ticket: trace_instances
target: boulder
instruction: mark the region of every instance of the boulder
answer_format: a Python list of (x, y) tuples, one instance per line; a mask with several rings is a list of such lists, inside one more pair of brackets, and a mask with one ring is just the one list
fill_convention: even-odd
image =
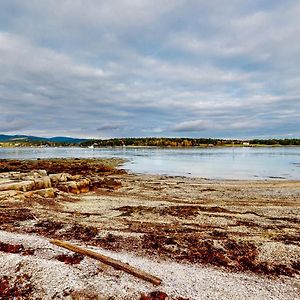
[(82, 193), (86, 193), (90, 191), (90, 180), (88, 179), (83, 179), (79, 181), (77, 181), (77, 187), (81, 194)]
[(90, 180), (88, 179), (81, 179), (83, 180), (75, 181), (71, 181), (63, 182), (58, 185), (57, 186), (58, 189), (64, 192), (72, 193), (74, 194), (85, 193), (90, 191)]
[(45, 176), (38, 178), (34, 180), (35, 184), (35, 189), (41, 189), (50, 188), (52, 187), (50, 177), (48, 176)]
[(55, 192), (53, 188), (44, 188), (46, 189), (41, 189), (32, 191), (25, 193), (25, 197), (29, 197), (27, 198), (34, 196), (38, 196), (46, 198), (55, 198)]
[(58, 189), (64, 192), (76, 194), (78, 194), (81, 192), (78, 189), (76, 181), (69, 181), (67, 182), (63, 182), (58, 185), (57, 186)]
[(25, 173), (23, 173), (17, 172), (19, 173), (14, 172), (14, 175), (12, 171), (10, 177), (11, 179), (20, 180), (26, 180), (26, 181), (30, 180), (34, 180), (41, 177), (47, 176), (47, 174), (46, 170), (36, 170)]
[(20, 175), (20, 172), (3, 172), (5, 173), (0, 173), (0, 179), (8, 179), (8, 178), (10, 179)]
[(50, 179), (53, 186), (55, 186), (60, 183), (62, 182), (66, 182), (71, 179), (71, 180), (73, 179), (71, 175), (67, 173), (58, 173), (56, 174), (49, 174)]
[(36, 170), (35, 172), (39, 174), (41, 176), (47, 176), (48, 175), (46, 170)]
[(111, 190), (114, 190), (119, 188), (122, 186), (121, 182), (114, 180), (116, 179), (110, 178), (106, 178), (100, 179), (102, 178), (93, 177), (91, 181), (91, 186), (94, 188), (92, 189), (103, 188)]
[(27, 191), (33, 190), (35, 187), (35, 182), (33, 181), (23, 181), (19, 182), (11, 181), (13, 182), (9, 182), (0, 184), (0, 191), (15, 190), (26, 192)]
[(17, 197), (24, 194), (22, 193), (24, 192), (13, 190), (9, 190), (5, 191), (0, 191), (0, 200), (10, 200), (12, 198)]

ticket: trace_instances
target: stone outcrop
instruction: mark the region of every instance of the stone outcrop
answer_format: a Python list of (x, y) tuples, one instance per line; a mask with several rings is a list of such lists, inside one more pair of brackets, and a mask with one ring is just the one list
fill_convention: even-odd
[(52, 183), (49, 177), (47, 176), (43, 176), (39, 178), (35, 180), (34, 181), (36, 190), (37, 189), (43, 189), (50, 188), (52, 187)]
[(15, 197), (18, 198), (23, 195), (23, 192), (14, 190), (8, 190), (6, 191), (0, 191), (0, 201), (3, 200), (10, 199), (14, 199)]
[(76, 194), (85, 193), (99, 188), (112, 189), (116, 189), (120, 187), (121, 183), (111, 178), (102, 178), (99, 176), (82, 175), (78, 174), (72, 175), (65, 172), (52, 174), (48, 174), (46, 170), (32, 170), (26, 173), (20, 172), (10, 172), (0, 173), (0, 200), (9, 197), (23, 196), (23, 198), (36, 197), (53, 198), (60, 192)]
[(50, 174), (49, 177), (51, 181), (51, 182), (54, 186), (60, 183), (61, 182), (67, 182), (68, 180), (72, 180), (73, 176), (69, 175), (71, 174), (65, 173), (59, 173), (57, 174)]
[(75, 194), (85, 193), (90, 191), (90, 181), (87, 179), (81, 179), (83, 180), (76, 181), (72, 181), (64, 182), (58, 185), (57, 188), (62, 191)]
[(46, 188), (44, 189), (35, 190), (25, 193), (24, 196), (28, 198), (29, 198), (33, 196), (40, 196), (44, 198), (54, 198), (55, 196), (55, 189), (53, 188)]
[(0, 191), (4, 191), (13, 190), (22, 191), (24, 192), (29, 191), (35, 189), (35, 182), (33, 181), (24, 181), (18, 182), (10, 181), (12, 182), (7, 182), (0, 184)]

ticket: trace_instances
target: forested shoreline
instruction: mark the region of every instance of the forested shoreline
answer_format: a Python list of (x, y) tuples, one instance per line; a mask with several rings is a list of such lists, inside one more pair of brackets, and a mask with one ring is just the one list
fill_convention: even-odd
[(81, 146), (107, 147), (126, 146), (145, 146), (168, 147), (197, 147), (205, 146), (209, 147), (218, 146), (265, 146), (300, 146), (300, 139), (256, 139), (248, 140), (226, 139), (200, 138), (154, 138), (121, 138), (89, 140), (81, 143)]
[(75, 147), (73, 146), (82, 147), (120, 147), (124, 146), (141, 147), (206, 147), (229, 146), (234, 146), (238, 147), (241, 146), (245, 147), (266, 146), (300, 146), (300, 139), (247, 139), (249, 140), (241, 139), (229, 139), (207, 138), (179, 138), (153, 137), (131, 138), (126, 137), (106, 139), (78, 139), (66, 137), (54, 138), (43, 138), (27, 136), (23, 136), (20, 138), (13, 138), (5, 140), (0, 140), (0, 147)]

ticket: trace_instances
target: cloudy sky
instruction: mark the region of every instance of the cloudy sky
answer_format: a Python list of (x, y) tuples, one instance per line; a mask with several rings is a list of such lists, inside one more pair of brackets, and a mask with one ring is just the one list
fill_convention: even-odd
[(0, 0), (0, 134), (28, 134), (44, 136), (69, 135), (67, 136), (105, 138), (109, 137), (172, 136), (240, 138), (255, 137), (300, 137), (300, 1), (264, 0), (55, 0)]

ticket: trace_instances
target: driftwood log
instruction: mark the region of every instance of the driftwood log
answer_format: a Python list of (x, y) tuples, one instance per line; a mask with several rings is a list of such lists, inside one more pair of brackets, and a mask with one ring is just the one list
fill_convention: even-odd
[(155, 285), (160, 285), (162, 280), (137, 268), (133, 267), (128, 264), (109, 257), (101, 254), (97, 252), (83, 248), (67, 242), (55, 239), (51, 239), (53, 240), (49, 240), (49, 242), (57, 246), (59, 246), (80, 254), (87, 256), (100, 261), (105, 264), (109, 265), (115, 268), (116, 269), (121, 270), (146, 281), (150, 282)]

